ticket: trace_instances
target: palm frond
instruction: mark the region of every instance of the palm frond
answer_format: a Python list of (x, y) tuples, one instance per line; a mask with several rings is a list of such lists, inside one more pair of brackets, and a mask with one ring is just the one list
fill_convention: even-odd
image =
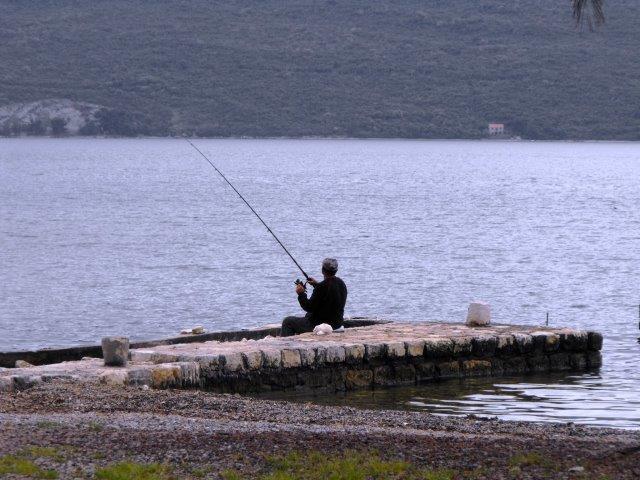
[(573, 15), (577, 25), (581, 26), (585, 24), (591, 29), (596, 25), (601, 25), (605, 22), (604, 7), (604, 0), (572, 0)]

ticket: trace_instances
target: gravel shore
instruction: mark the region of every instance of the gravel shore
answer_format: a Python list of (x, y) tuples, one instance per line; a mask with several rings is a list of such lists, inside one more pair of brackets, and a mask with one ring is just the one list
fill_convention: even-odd
[[(93, 478), (96, 469), (120, 461), (169, 464), (174, 478), (220, 478), (224, 470), (234, 470), (243, 478), (258, 478), (270, 471), (269, 457), (285, 455), (289, 452), (318, 452), (332, 456), (345, 452), (378, 452), (383, 459), (403, 460), (419, 467), (453, 472), (451, 478), (522, 479), (553, 478), (640, 479), (640, 432), (593, 428), (567, 424), (542, 424), (500, 421), (491, 419), (442, 417), (420, 412), (377, 411), (253, 399), (232, 395), (222, 395), (192, 390), (156, 390), (56, 383), (44, 384), (20, 393), (0, 395), (0, 457), (27, 455), (39, 468), (55, 470), (61, 478)], [(5, 478), (25, 478), (8, 474)]]

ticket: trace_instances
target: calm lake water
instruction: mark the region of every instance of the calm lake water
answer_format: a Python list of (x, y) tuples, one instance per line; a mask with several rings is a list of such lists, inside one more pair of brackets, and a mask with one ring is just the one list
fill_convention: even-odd
[[(462, 321), (471, 299), (490, 301), (496, 323), (542, 324), (548, 311), (551, 324), (600, 330), (605, 334), (604, 367), (596, 374), (450, 382), (409, 389), (369, 392), (331, 398), (332, 402), (422, 409), (449, 414), (477, 413), (508, 418), (580, 422), (640, 429), (640, 352), (638, 322), (640, 255), (640, 143), (603, 143), (344, 140), (200, 140), (196, 143), (235, 182), (309, 273), (317, 274), (322, 257), (337, 256), (350, 291), (346, 313), (412, 321), (427, 320)], [(298, 311), (292, 282), (300, 274), (260, 224), (203, 159), (184, 140), (0, 139), (0, 350), (96, 343), (103, 334), (124, 334), (138, 340), (176, 334), (181, 328), (201, 323), (210, 330), (249, 327), (277, 321)]]

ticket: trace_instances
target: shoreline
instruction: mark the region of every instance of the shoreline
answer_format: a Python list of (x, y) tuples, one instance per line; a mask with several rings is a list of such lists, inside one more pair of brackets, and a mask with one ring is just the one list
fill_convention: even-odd
[[(308, 403), (300, 404), (190, 390), (152, 390), (141, 387), (108, 387), (100, 385), (49, 384), (44, 383), (22, 393), (0, 393), (0, 458), (27, 456), (42, 469), (55, 470), (61, 478), (93, 478), (93, 472), (115, 462), (129, 460), (142, 464), (165, 463), (177, 478), (257, 478), (274, 472), (271, 457), (283, 458), (293, 450), (304, 456), (319, 454), (331, 458), (340, 458), (342, 451), (369, 457), (378, 455), (385, 460), (406, 462), (416, 468), (449, 474), (437, 478), (488, 478), (590, 478), (631, 479), (640, 476), (640, 432), (564, 424), (544, 424), (483, 419), (474, 416), (444, 417), (425, 413), (321, 406)], [(38, 457), (37, 452), (49, 452)]]

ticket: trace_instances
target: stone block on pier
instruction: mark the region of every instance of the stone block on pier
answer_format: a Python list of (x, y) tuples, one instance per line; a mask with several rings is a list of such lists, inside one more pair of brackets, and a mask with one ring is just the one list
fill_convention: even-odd
[(105, 366), (122, 367), (127, 365), (129, 353), (129, 339), (126, 337), (104, 337), (101, 342), (103, 354), (104, 364)]

